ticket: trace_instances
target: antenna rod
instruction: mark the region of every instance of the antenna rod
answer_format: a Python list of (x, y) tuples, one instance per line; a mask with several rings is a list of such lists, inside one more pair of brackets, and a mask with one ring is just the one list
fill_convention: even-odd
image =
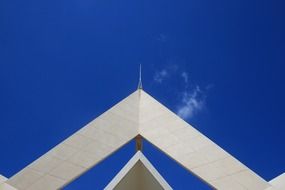
[(140, 63), (139, 72), (139, 78), (138, 89), (142, 89), (142, 76), (141, 73), (142, 75), (141, 70), (141, 65)]

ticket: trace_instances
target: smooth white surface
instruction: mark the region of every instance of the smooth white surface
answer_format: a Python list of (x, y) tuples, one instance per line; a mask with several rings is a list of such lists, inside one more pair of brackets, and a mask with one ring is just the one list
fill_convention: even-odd
[(272, 186), (277, 187), (275, 188), (285, 189), (285, 173), (282, 174), (273, 179), (269, 182)]
[(7, 178), (5, 176), (1, 175), (0, 176), (0, 184), (5, 183), (3, 182), (7, 181)]
[(138, 92), (136, 91), (128, 97), (91, 122), (74, 134), (22, 170), (10, 178), (7, 182), (20, 190), (49, 190), (60, 189), (78, 177), (104, 159), (134, 138), (138, 133), (138, 105), (139, 99)]
[(139, 89), (90, 123), (50, 151), (12, 177), (6, 182), (21, 190), (36, 190), (40, 187), (44, 190), (51, 190), (61, 188), (75, 179), (117, 150), (132, 139), (139, 134), (186, 169), (214, 188), (224, 190), (234, 189), (237, 190), (264, 190), (272, 186), (205, 136), (165, 107), (141, 89)]
[(17, 189), (6, 183), (2, 183), (4, 184), (0, 184), (0, 190), (17, 190)]
[(1, 175), (0, 176), (0, 190), (17, 190), (17, 189), (6, 183), (7, 179), (7, 178)]

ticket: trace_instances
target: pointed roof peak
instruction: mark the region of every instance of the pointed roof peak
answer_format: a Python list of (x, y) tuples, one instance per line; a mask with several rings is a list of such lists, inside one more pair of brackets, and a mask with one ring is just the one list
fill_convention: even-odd
[(160, 174), (151, 163), (144, 155), (141, 151), (137, 151), (136, 153), (120, 171), (104, 189), (105, 190), (129, 189), (137, 189), (141, 190), (148, 189), (157, 189), (172, 190), (172, 188), (167, 182)]
[(141, 65), (140, 63), (139, 70), (139, 78), (138, 89), (142, 89), (143, 88), (142, 83), (142, 74), (141, 70), (142, 72)]
[[(121, 101), (114, 106), (61, 143), (53, 149), (7, 180), (7, 184), (19, 189), (39, 190), (38, 189), (48, 190), (52, 187), (54, 189), (60, 189), (70, 183), (76, 178), (80, 176), (139, 135), (148, 142), (156, 147), (190, 172), (195, 175), (214, 189), (227, 190), (231, 187), (237, 187), (237, 189), (264, 190), (272, 186), (271, 185), (224, 150), (196, 129), (168, 109), (149, 94), (142, 89), (138, 89), (126, 98)], [(141, 151), (137, 151), (137, 156), (138, 166), (144, 160)], [(50, 170), (49, 165), (51, 161), (55, 164), (54, 169)], [(139, 184), (148, 184), (150, 183), (139, 181)], [(131, 180), (123, 180), (125, 182), (134, 182)], [(141, 144), (137, 144), (139, 149), (141, 149)], [(136, 177), (136, 175), (127, 175), (130, 177)], [(137, 167), (133, 170), (143, 168), (144, 167)], [(71, 171), (67, 176), (66, 170)], [(139, 190), (142, 188), (128, 188)], [(158, 188), (144, 188), (147, 189), (160, 189)], [(52, 186), (45, 186), (50, 183)], [(68, 153), (72, 149), (72, 154)], [(58, 151), (63, 154), (57, 154)], [(152, 172), (149, 176), (153, 176)]]

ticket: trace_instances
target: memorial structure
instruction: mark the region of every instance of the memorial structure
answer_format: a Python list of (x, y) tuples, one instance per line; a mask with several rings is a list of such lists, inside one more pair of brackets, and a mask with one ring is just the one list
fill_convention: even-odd
[(282, 175), (269, 182), (265, 180), (193, 127), (168, 109), (156, 100), (142, 89), (142, 84), (140, 78), (138, 89), (130, 95), (82, 128), (29, 165), (8, 179), (0, 177), (0, 190), (53, 190), (60, 189), (67, 185), (132, 140), (136, 141), (137, 153), (105, 189), (119, 189), (131, 190), (136, 189), (140, 190), (149, 189), (171, 189), (171, 186), (160, 175), (150, 163), (143, 155), (141, 151), (142, 143), (142, 139), (145, 139), (186, 169), (214, 189), (225, 190), (285, 190), (285, 176)]

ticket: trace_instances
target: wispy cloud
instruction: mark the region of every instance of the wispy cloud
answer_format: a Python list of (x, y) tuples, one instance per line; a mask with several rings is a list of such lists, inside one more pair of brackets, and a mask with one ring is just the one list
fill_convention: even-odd
[(178, 67), (178, 66), (174, 64), (169, 64), (171, 65), (168, 65), (164, 68), (160, 70), (155, 72), (154, 77), (154, 82), (161, 84), (164, 81), (177, 73)]
[(177, 108), (176, 112), (181, 118), (186, 119), (184, 120), (190, 119), (205, 108), (206, 100), (206, 96), (205, 92), (207, 92), (211, 87), (212, 89), (212, 85), (209, 85), (204, 88), (204, 90), (201, 90), (200, 86), (193, 84), (190, 80), (190, 76), (188, 72), (178, 67), (178, 65), (172, 64), (173, 65), (169, 65), (163, 69), (156, 72), (155, 71), (154, 77), (154, 81), (159, 84), (163, 83), (165, 80), (174, 77), (180, 78), (182, 85), (176, 85), (181, 89), (177, 89), (173, 88), (174, 93), (180, 94), (179, 102), (178, 100), (176, 107)]
[(185, 84), (188, 85), (189, 79), (188, 73), (184, 71), (181, 73), (181, 77), (183, 78)]
[(180, 74), (183, 80), (184, 84), (184, 89), (181, 94), (182, 94), (182, 98), (180, 103), (178, 103), (177, 110), (177, 115), (184, 119), (189, 119), (199, 112), (202, 111), (205, 105), (205, 95), (204, 93), (198, 85), (197, 85), (193, 88), (189, 88), (189, 75), (186, 71), (182, 71), (181, 74)]
[(154, 81), (158, 83), (162, 83), (168, 76), (169, 78), (169, 71), (166, 69), (162, 69), (162, 70), (155, 73), (154, 77)]
[(162, 42), (166, 42), (167, 40), (167, 35), (163, 33), (160, 33), (157, 39), (158, 41)]
[(182, 94), (182, 100), (178, 105), (177, 113), (181, 118), (185, 119), (189, 119), (193, 117), (193, 116), (204, 108), (205, 104), (205, 96), (203, 92), (201, 90), (199, 86), (196, 86), (194, 89), (190, 90), (185, 90)]

